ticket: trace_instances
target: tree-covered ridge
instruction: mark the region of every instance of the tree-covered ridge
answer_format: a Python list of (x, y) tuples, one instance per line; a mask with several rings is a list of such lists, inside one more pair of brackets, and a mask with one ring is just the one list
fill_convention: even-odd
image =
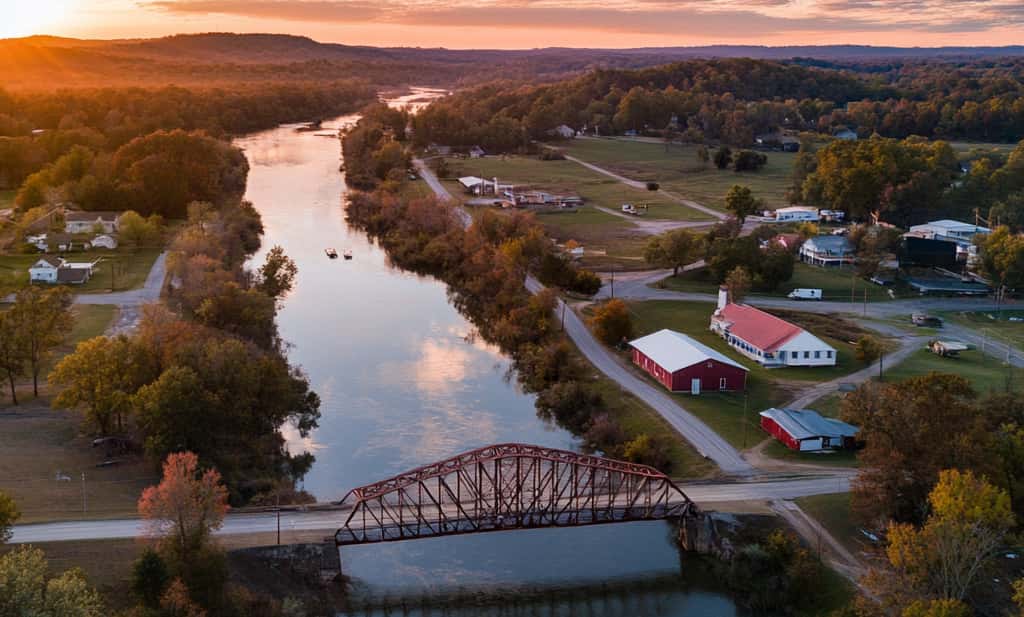
[(852, 128), (864, 138), (873, 134), (901, 138), (910, 136), (1018, 141), (1024, 134), (1024, 61), (957, 63), (905, 63), (877, 72), (868, 65), (839, 69), (810, 67), (792, 63), (747, 59), (694, 60), (637, 70), (596, 70), (577, 78), (547, 85), (517, 85), (503, 81), (468, 90), (437, 102), (417, 117), (415, 138), (419, 144), (479, 145), (498, 152), (525, 148), (531, 139), (544, 139), (561, 123), (580, 130), (584, 127), (604, 135), (635, 131), (661, 134), (668, 126), (689, 141), (717, 141), (740, 146), (752, 144), (756, 135), (778, 130), (830, 132), (840, 128)]

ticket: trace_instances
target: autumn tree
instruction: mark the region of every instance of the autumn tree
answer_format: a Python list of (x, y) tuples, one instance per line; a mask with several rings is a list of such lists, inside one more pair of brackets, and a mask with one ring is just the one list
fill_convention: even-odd
[(55, 407), (84, 408), (87, 418), (100, 434), (110, 434), (112, 430), (124, 430), (127, 416), (131, 410), (131, 398), (140, 387), (151, 379), (154, 367), (144, 348), (123, 335), (115, 337), (96, 337), (80, 343), (74, 352), (61, 360), (50, 375), (50, 381), (63, 387), (52, 403)]
[(1004, 225), (996, 228), (991, 233), (977, 241), (980, 251), (982, 271), (999, 285), (1004, 285), (1010, 288), (1016, 288), (1024, 286), (1024, 237), (1011, 233), (1010, 228)]
[(138, 509), (141, 517), (146, 520), (153, 534), (161, 539), (161, 546), (182, 563), (186, 563), (206, 546), (212, 532), (220, 528), (227, 510), (227, 490), (221, 483), (221, 475), (214, 469), (200, 470), (197, 456), (189, 451), (169, 455), (164, 463), (161, 482), (144, 490), (138, 502)]
[(18, 405), (16, 386), (16, 381), (26, 374), (28, 363), (28, 354), (22, 338), (17, 317), (12, 310), (0, 311), (0, 370), (6, 378), (8, 382), (12, 405)]
[(703, 144), (699, 144), (695, 151), (695, 156), (701, 169), (705, 169), (710, 161), (711, 157), (707, 147)]
[(728, 294), (730, 302), (735, 303), (742, 303), (752, 284), (751, 278), (749, 273), (745, 268), (738, 266), (729, 272), (725, 279), (724, 283), (728, 290)]
[(877, 339), (869, 335), (862, 335), (857, 341), (855, 345), (854, 352), (855, 358), (862, 364), (868, 365), (876, 361), (880, 356), (882, 352), (881, 346)]
[(49, 575), (47, 562), (42, 550), (26, 546), (16, 548), (0, 558), (0, 615), (15, 617), (105, 617), (110, 614), (104, 605), (98, 592), (89, 586), (82, 571), (77, 569), (69, 570), (55, 577)]
[(13, 524), (20, 518), (20, 514), (13, 499), (5, 493), (0, 490), (0, 545), (11, 539)]
[(791, 279), (794, 273), (795, 259), (793, 252), (789, 249), (777, 243), (771, 243), (763, 252), (763, 257), (757, 270), (757, 277), (763, 287), (770, 292), (776, 290), (780, 284)]
[(895, 585), (904, 593), (909, 592), (923, 599), (964, 600), (996, 556), (1014, 522), (1008, 494), (970, 472), (951, 469), (942, 471), (935, 486), (929, 495), (930, 513), (921, 528), (907, 523), (894, 523), (889, 527), (886, 554), (896, 576)]
[(678, 276), (680, 269), (699, 260), (705, 250), (702, 238), (685, 229), (678, 229), (650, 239), (644, 250), (644, 260), (651, 265), (661, 267), (672, 267), (674, 276)]
[(611, 299), (595, 308), (590, 322), (596, 336), (608, 345), (617, 345), (633, 336), (632, 321), (627, 304), (619, 299)]
[(718, 148), (714, 155), (713, 160), (717, 169), (722, 170), (727, 169), (732, 162), (733, 158), (731, 149), (727, 146), (723, 145)]
[(161, 615), (168, 617), (206, 617), (208, 613), (191, 598), (188, 587), (180, 578), (176, 578), (170, 584), (160, 600)]
[(144, 218), (132, 209), (121, 214), (118, 220), (118, 234), (120, 241), (133, 248), (153, 246), (159, 243), (163, 228), (163, 218), (155, 214)]
[(70, 332), (74, 321), (71, 311), (72, 303), (72, 295), (63, 287), (46, 290), (38, 286), (30, 285), (17, 293), (11, 312), (17, 325), (20, 341), (24, 348), (33, 382), (33, 394), (38, 398), (38, 387), (39, 375), (52, 350), (58, 346)]
[(865, 385), (846, 396), (842, 406), (842, 418), (860, 428), (859, 437), (866, 445), (860, 452), (861, 472), (853, 482), (851, 500), (854, 511), (866, 522), (882, 524), (891, 519), (901, 522), (921, 523), (928, 510), (928, 494), (937, 481), (940, 470), (956, 468), (992, 475), (996, 462), (991, 453), (993, 436), (988, 419), (975, 409), (975, 394), (967, 380), (960, 376), (934, 373), (895, 383)]
[(275, 245), (268, 253), (264, 264), (260, 267), (256, 284), (258, 289), (272, 298), (280, 299), (292, 289), (298, 269), (294, 261), (286, 255), (283, 248)]

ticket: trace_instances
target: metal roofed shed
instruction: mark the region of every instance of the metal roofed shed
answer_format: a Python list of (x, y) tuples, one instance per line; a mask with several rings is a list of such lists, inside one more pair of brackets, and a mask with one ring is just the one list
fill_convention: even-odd
[(695, 395), (707, 390), (741, 391), (745, 386), (747, 369), (727, 356), (679, 332), (664, 329), (631, 342), (633, 362), (671, 391), (688, 391)]
[(825, 417), (813, 410), (802, 410), (771, 408), (760, 412), (762, 428), (793, 451), (812, 452), (855, 448), (856, 438), (859, 428), (836, 419)]

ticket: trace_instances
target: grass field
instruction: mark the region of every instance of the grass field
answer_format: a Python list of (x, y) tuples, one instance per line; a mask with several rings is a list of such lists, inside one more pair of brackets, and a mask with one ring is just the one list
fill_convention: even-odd
[(949, 143), (960, 157), (966, 157), (972, 150), (989, 151), (994, 151), (1006, 155), (1015, 149), (1017, 145), (1016, 143), (999, 143), (954, 141)]
[(1002, 310), (998, 314), (994, 311), (988, 312), (951, 312), (943, 313), (942, 317), (970, 328), (981, 333), (986, 333), (990, 338), (1016, 346), (1024, 346), (1024, 321), (1010, 321), (1011, 318), (1024, 319), (1024, 310)]
[(728, 190), (735, 184), (749, 186), (756, 196), (764, 199), (767, 208), (772, 209), (788, 205), (785, 194), (788, 187), (795, 153), (767, 152), (768, 161), (764, 168), (756, 172), (737, 173), (730, 170), (719, 170), (710, 164), (705, 168), (701, 167), (696, 157), (697, 146), (690, 144), (675, 144), (666, 149), (664, 144), (610, 138), (606, 139), (578, 139), (561, 146), (568, 154), (638, 181), (657, 181), (665, 189), (713, 208), (724, 210), (724, 198)]
[(802, 497), (795, 500), (798, 506), (806, 513), (819, 522), (848, 550), (855, 554), (859, 553), (868, 546), (868, 541), (850, 514), (850, 493), (835, 493)]
[[(139, 288), (143, 285), (157, 257), (163, 250), (158, 248), (146, 248), (131, 251), (76, 252), (67, 254), (66, 260), (76, 262), (91, 262), (97, 259), (101, 259), (100, 263), (94, 267), (94, 274), (86, 284), (71, 286), (74, 293), (92, 293), (112, 291), (112, 282), (116, 291)], [(14, 275), (16, 280), (24, 284), (28, 283), (28, 269), (39, 259), (40, 255), (0, 255), (0, 270)]]
[[(629, 304), (638, 337), (666, 328), (682, 332), (735, 360), (749, 369), (746, 395), (738, 393), (705, 392), (698, 396), (686, 394), (673, 394), (682, 406), (694, 413), (734, 446), (741, 448), (752, 446), (763, 438), (757, 413), (767, 408), (780, 405), (791, 399), (795, 388), (805, 386), (807, 382), (827, 381), (861, 368), (852, 360), (852, 348), (846, 343), (825, 337), (821, 337), (838, 350), (838, 363), (836, 367), (766, 369), (735, 352), (724, 340), (708, 330), (708, 322), (714, 304), (668, 301), (647, 301)], [(637, 374), (647, 375), (637, 370)]]
[(932, 372), (947, 373), (959, 375), (967, 379), (979, 394), (1006, 392), (1008, 383), (1014, 391), (1020, 391), (1024, 377), (1022, 369), (1010, 367), (978, 350), (969, 350), (956, 359), (940, 357), (924, 349), (914, 353), (903, 362), (884, 373), (884, 380), (891, 383), (916, 376), (926, 375)]
[[(860, 306), (867, 292), (868, 302), (887, 301), (892, 299), (887, 292), (890, 288), (877, 285), (856, 276), (850, 268), (825, 268), (798, 263), (794, 266), (793, 277), (779, 286), (776, 290), (770, 292), (762, 288), (754, 287), (751, 292), (756, 295), (785, 296), (794, 289), (799, 288), (822, 289), (823, 300), (850, 302), (852, 287), (854, 302)], [(682, 273), (676, 277), (668, 277), (657, 284), (669, 290), (702, 293), (717, 293), (718, 284), (710, 279), (708, 269), (702, 269)], [(897, 298), (908, 295), (904, 290), (894, 289)]]

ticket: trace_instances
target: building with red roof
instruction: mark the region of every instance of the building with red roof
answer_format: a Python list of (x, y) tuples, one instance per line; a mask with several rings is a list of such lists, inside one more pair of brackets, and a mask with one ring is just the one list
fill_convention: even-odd
[(722, 286), (719, 292), (718, 305), (710, 320), (710, 329), (721, 336), (740, 353), (766, 367), (805, 366), (835, 366), (837, 359), (836, 350), (820, 339), (798, 326), (749, 305), (728, 302), (728, 290)]

